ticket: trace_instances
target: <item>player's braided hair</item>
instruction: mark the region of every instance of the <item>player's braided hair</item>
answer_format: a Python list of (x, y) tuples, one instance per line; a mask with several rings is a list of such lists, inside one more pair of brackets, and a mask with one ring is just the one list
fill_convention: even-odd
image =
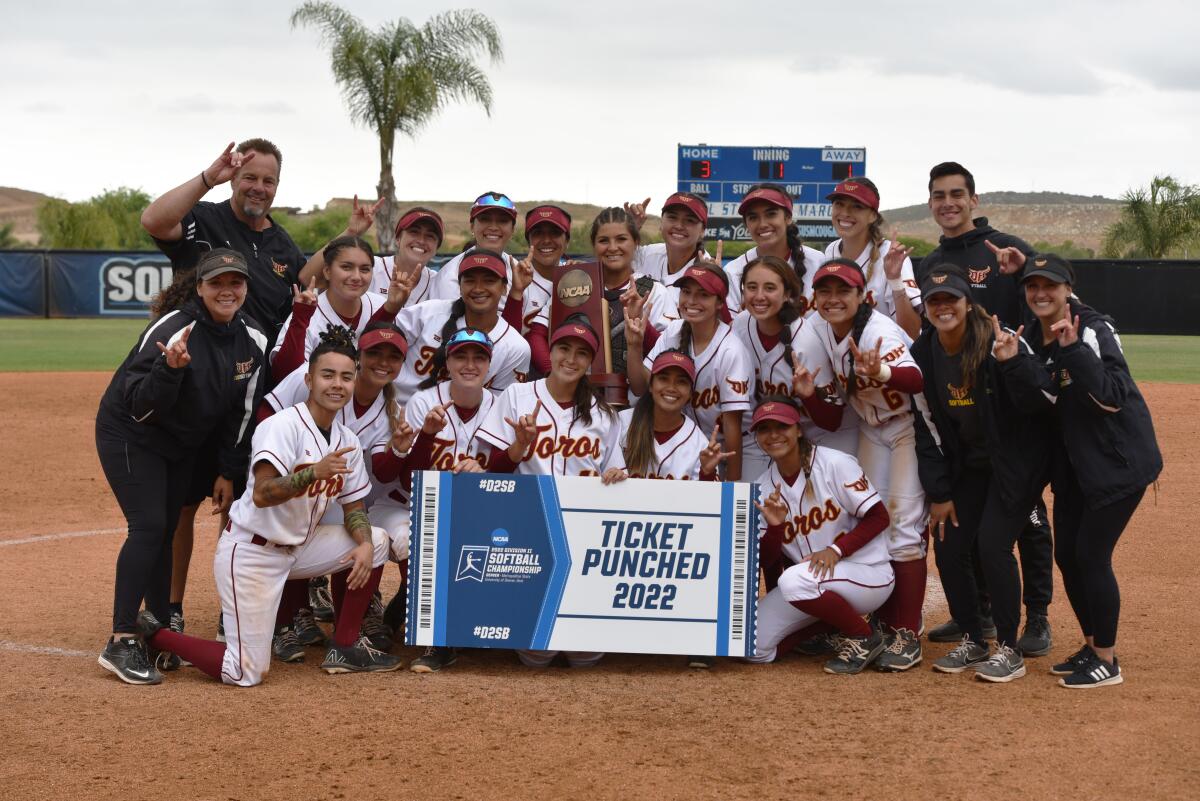
[[(729, 284), (728, 276), (722, 268), (710, 263), (703, 262), (692, 265), (692, 269), (703, 270), (718, 276), (725, 289), (725, 293), (719, 297), (717, 306), (718, 310), (728, 296)], [(693, 334), (690, 323), (685, 320), (681, 325), (678, 349), (684, 353), (690, 355)], [(714, 319), (720, 320), (719, 315)]]
[[(577, 383), (572, 400), (574, 407), (574, 414), (576, 418), (583, 421), (586, 426), (592, 423), (591, 407), (594, 403), (603, 414), (611, 416), (615, 413), (613, 408), (603, 397), (599, 391), (591, 382), (587, 374), (584, 374)], [(586, 316), (577, 313), (567, 316), (560, 325), (570, 324), (582, 326), (590, 331), (599, 343), (601, 341), (599, 335), (595, 330)]]
[[(429, 376), (417, 386), (422, 389), (434, 386), (448, 378), (446, 370), (446, 346), (453, 334), (460, 328), (465, 326), (466, 305), (461, 296), (453, 301), (449, 315), (440, 332), (440, 343), (432, 358), (432, 366)], [(476, 254), (490, 255), (503, 260), (502, 254), (486, 249), (476, 249)], [(464, 326), (457, 324), (460, 319), (464, 320)], [(461, 271), (458, 279), (461, 283)], [(507, 283), (506, 277), (503, 281)]]
[(309, 373), (313, 371), (320, 357), (327, 353), (336, 353), (347, 356), (357, 365), (358, 359), (358, 352), (353, 331), (347, 327), (334, 324), (318, 335), (319, 343), (313, 350), (309, 357)]
[(803, 286), (792, 268), (782, 260), (770, 255), (758, 257), (748, 263), (742, 273), (741, 282), (743, 292), (748, 275), (753, 268), (761, 266), (774, 272), (783, 284), (785, 299), (777, 317), (782, 326), (779, 336), (784, 348), (784, 358), (789, 367), (795, 369), (795, 361), (792, 340), (791, 324), (797, 320), (803, 312), (797, 302), (803, 296)]
[(594, 245), (601, 226), (608, 223), (618, 223), (624, 225), (636, 244), (641, 244), (640, 233), (631, 215), (622, 208), (618, 207), (609, 207), (601, 211), (593, 221), (590, 231), (590, 242)]
[[(990, 354), (994, 336), (992, 320), (986, 309), (978, 301), (967, 297), (967, 311), (962, 349), (961, 371), (964, 388), (968, 389), (974, 386), (979, 368)], [(964, 268), (956, 264), (942, 263), (932, 268), (927, 275), (954, 275), (969, 283), (968, 274)]]
[[(786, 228), (786, 241), (795, 274), (799, 280), (803, 281), (806, 270), (804, 251), (804, 243), (799, 233), (799, 228), (797, 222), (789, 221)], [(783, 195), (788, 201), (789, 205), (788, 216), (792, 216), (791, 207), (795, 201), (790, 193), (781, 185), (769, 182), (755, 184), (748, 188), (745, 194), (749, 194), (758, 189), (771, 189)]]
[[(650, 475), (658, 465), (655, 444), (654, 421), (654, 405), (652, 393), (648, 390), (638, 400), (634, 407), (626, 437), (624, 451), (626, 466), (634, 474), (645, 476)], [(662, 353), (685, 352), (673, 349)]]
[[(385, 401), (385, 412), (388, 422), (389, 434), (393, 434), (400, 421), (403, 410), (396, 397), (396, 389), (394, 383), (389, 381), (382, 389)], [(368, 324), (364, 329), (363, 334), (376, 330), (387, 330), (398, 334), (404, 338), (404, 332), (392, 320), (378, 320)]]
[[(864, 347), (861, 339), (866, 326), (873, 312), (873, 307), (866, 302), (861, 289), (859, 289), (860, 303), (853, 319), (851, 334), (856, 347)], [(854, 370), (854, 358), (851, 352), (848, 357), (847, 395), (852, 396), (857, 392), (858, 378)], [(851, 260), (842, 259), (838, 262), (852, 268), (862, 274), (861, 267)]]

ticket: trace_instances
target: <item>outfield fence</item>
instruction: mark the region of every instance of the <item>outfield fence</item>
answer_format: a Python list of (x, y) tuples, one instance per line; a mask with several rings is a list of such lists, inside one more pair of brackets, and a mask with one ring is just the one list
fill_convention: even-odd
[[(167, 257), (156, 251), (0, 250), (0, 316), (145, 318), (151, 301), (171, 281), (172, 270)], [(1113, 317), (1124, 333), (1200, 335), (1200, 260), (1074, 260), (1077, 276), (1076, 293), (1088, 303)], [(437, 269), (450, 256), (437, 256), (430, 265)]]

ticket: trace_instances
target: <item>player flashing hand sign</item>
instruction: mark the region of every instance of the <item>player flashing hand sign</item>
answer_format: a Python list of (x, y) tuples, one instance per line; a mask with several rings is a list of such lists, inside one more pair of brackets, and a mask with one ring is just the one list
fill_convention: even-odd
[(180, 369), (187, 366), (192, 361), (187, 349), (187, 341), (192, 329), (186, 328), (178, 339), (168, 347), (159, 342), (155, 343), (164, 356), (168, 367), (175, 369)]

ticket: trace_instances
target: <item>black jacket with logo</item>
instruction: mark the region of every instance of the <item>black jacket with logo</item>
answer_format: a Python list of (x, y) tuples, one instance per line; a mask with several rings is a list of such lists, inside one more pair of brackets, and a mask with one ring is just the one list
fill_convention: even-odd
[(982, 304), (989, 314), (996, 314), (1004, 325), (1014, 329), (1031, 319), (1020, 286), (1020, 274), (1006, 275), (1001, 273), (994, 254), (984, 242), (990, 242), (1000, 248), (1014, 246), (1028, 257), (1035, 252), (1031, 246), (1018, 237), (997, 231), (989, 225), (986, 216), (974, 219), (975, 229), (956, 237), (941, 237), (937, 248), (922, 259), (917, 272), (918, 284), (922, 281), (928, 271), (939, 264), (948, 263), (962, 267), (967, 271), (972, 290), (972, 300)]
[[(214, 432), (220, 432), (217, 464), (220, 475), (233, 481), (245, 476), (254, 421), (253, 415), (266, 389), (268, 339), (259, 326), (240, 311), (229, 324), (215, 323), (199, 298), (191, 298), (177, 309), (151, 322), (113, 377), (102, 399), (97, 414), (97, 431), (124, 439), (174, 462), (195, 453)], [(156, 342), (168, 346), (178, 340), (189, 329), (187, 346), (191, 362), (182, 368), (170, 368)]]
[(1040, 371), (1005, 374), (1010, 391), (1030, 403), (1039, 403), (1054, 411), (1062, 445), (1054, 462), (1053, 485), (1072, 478), (1078, 481), (1087, 503), (1093, 508), (1102, 507), (1140, 491), (1156, 480), (1163, 466), (1149, 411), (1130, 373), (1112, 319), (1071, 298), (1069, 304), (1072, 316), (1080, 316), (1079, 340), (1063, 348), (1055, 341), (1043, 346), (1039, 328), (1034, 330), (1034, 348), (1041, 365)]
[[(978, 368), (973, 394), (984, 435), (993, 477), (1005, 501), (1013, 505), (1032, 506), (1049, 480), (1053, 434), (1053, 421), (1044, 401), (1010, 393), (1005, 378), (1009, 373), (1026, 373), (1035, 377), (1042, 369), (1029, 345), (1022, 340), (1018, 356), (1002, 363), (989, 355)], [(926, 328), (911, 347), (912, 356), (926, 378), (923, 396), (933, 423), (931, 428), (914, 395), (913, 406), (919, 476), (930, 502), (944, 502), (951, 499), (954, 485), (965, 469), (967, 447), (958, 437), (957, 428), (939, 400), (935, 382), (934, 353), (936, 330)]]

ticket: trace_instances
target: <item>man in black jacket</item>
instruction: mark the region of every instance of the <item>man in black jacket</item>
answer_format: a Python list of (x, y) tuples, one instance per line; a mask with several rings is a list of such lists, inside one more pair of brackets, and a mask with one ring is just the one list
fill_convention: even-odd
[[(998, 317), (1005, 326), (1015, 329), (1030, 317), (1021, 291), (1020, 278), (1026, 256), (1034, 253), (1033, 248), (1018, 237), (998, 231), (990, 226), (986, 217), (972, 217), (979, 204), (973, 174), (957, 162), (943, 162), (931, 168), (928, 187), (930, 212), (942, 231), (938, 247), (923, 259), (917, 269), (918, 283), (922, 282), (931, 268), (943, 263), (955, 264), (967, 270), (973, 300)], [(1039, 656), (1049, 652), (1052, 642), (1047, 612), (1052, 596), (1053, 574), (1053, 552), (1050, 528), (1044, 503), (1039, 501), (1030, 516), (1030, 522), (1018, 540), (1023, 582), (1026, 626), (1018, 645), (1026, 656)], [(932, 641), (957, 641), (962, 633), (952, 620), (928, 632)], [(983, 583), (982, 572), (977, 566), (977, 581), (982, 593)], [(981, 598), (983, 609), (990, 606)]]

